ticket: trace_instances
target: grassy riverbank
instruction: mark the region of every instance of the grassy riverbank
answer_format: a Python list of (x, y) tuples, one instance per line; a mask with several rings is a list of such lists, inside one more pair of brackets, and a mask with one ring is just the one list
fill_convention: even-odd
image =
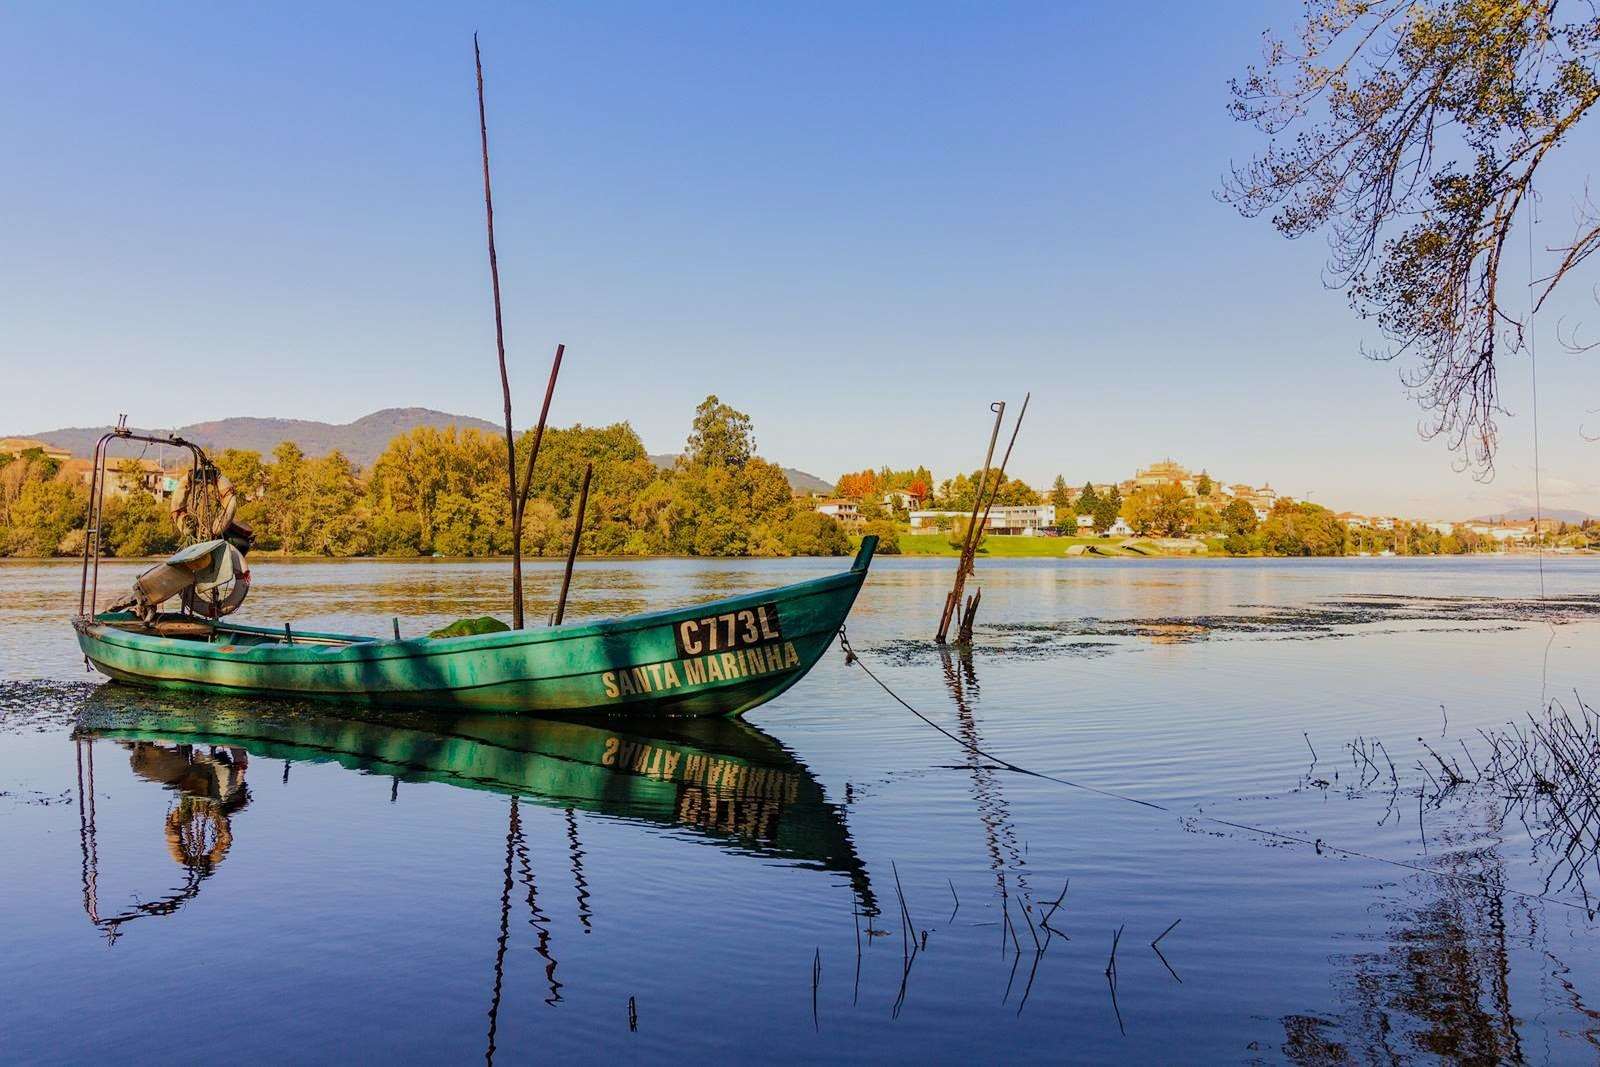
[[(1130, 545), (1121, 539), (1092, 537), (1047, 537), (991, 536), (984, 539), (979, 555), (994, 558), (1058, 558), (1067, 556), (1072, 546), (1084, 546), (1084, 558), (1103, 556), (1138, 558), (1142, 556), (1179, 556), (1196, 554), (1192, 552), (1170, 552), (1151, 542), (1135, 541)], [(905, 555), (956, 557), (960, 549), (950, 545), (947, 533), (901, 534), (899, 538), (901, 553)], [(1221, 554), (1214, 549), (1208, 555)]]

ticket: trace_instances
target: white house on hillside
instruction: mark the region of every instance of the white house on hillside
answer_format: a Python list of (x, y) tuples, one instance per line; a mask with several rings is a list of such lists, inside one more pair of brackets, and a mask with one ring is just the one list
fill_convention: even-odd
[(817, 512), (829, 516), (849, 525), (862, 522), (857, 502), (843, 499), (828, 499), (818, 503), (815, 508)]

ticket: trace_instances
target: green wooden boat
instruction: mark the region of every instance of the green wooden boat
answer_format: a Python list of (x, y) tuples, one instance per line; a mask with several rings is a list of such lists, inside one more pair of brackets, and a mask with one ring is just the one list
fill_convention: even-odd
[(738, 715), (777, 696), (801, 679), (827, 649), (846, 618), (865, 579), (878, 539), (866, 536), (850, 569), (817, 579), (684, 608), (596, 622), (450, 638), (391, 639), (266, 628), (172, 613), (147, 621), (130, 612), (102, 612), (73, 620), (81, 649), (92, 666), (117, 681), (144, 686), (206, 690), (258, 696), (289, 696), (374, 706), (549, 715), (621, 714), (687, 716)]

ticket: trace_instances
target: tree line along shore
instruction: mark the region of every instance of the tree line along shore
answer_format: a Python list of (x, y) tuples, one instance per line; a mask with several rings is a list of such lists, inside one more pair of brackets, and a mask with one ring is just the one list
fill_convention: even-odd
[[(906, 500), (917, 500), (956, 514), (971, 513), (981, 473), (958, 474), (935, 487), (927, 468), (869, 470), (843, 476), (836, 488), (860, 501), (849, 524), (818, 511), (816, 500), (795, 495), (782, 468), (757, 456), (752, 420), (712, 395), (697, 408), (683, 454), (672, 467), (658, 467), (629, 423), (549, 429), (545, 433), (523, 522), (523, 551), (532, 557), (564, 555), (571, 540), (579, 486), (586, 463), (595, 466), (580, 551), (595, 556), (769, 557), (848, 554), (863, 535), (876, 534), (884, 554), (954, 555), (966, 530), (963, 518), (930, 532), (909, 530)], [(506, 467), (505, 439), (479, 429), (421, 427), (396, 436), (366, 471), (336, 451), (314, 458), (287, 441), (268, 454), (225, 448), (213, 457), (239, 497), (238, 519), (255, 531), (257, 551), (314, 557), (494, 557), (510, 553), (510, 507), (502, 484)], [(1353, 530), (1326, 509), (1308, 502), (1280, 501), (1263, 517), (1240, 501), (1221, 508), (1202, 507), (1177, 485), (1142, 488), (1128, 495), (1067, 488), (1059, 477), (1047, 495), (1007, 477), (994, 495), (999, 506), (1053, 503), (1071, 524), (1043, 537), (984, 536), (979, 550), (991, 556), (1139, 556), (1192, 554), (1298, 556), (1466, 553), (1496, 547), (1468, 531), (1443, 535), (1422, 525), (1385, 531)], [(0, 455), (0, 555), (38, 558), (82, 552), (88, 493), (82, 466), (33, 450)], [(148, 460), (112, 459), (100, 547), (117, 558), (162, 555), (180, 546), (180, 536), (162, 492), (173, 480)], [(1587, 548), (1600, 531), (1586, 524), (1580, 531), (1552, 533), (1552, 541)], [(532, 443), (531, 431), (515, 441), (520, 468)], [(1133, 536), (1097, 536), (1115, 524)], [(1080, 531), (1077, 515), (1091, 517)]]

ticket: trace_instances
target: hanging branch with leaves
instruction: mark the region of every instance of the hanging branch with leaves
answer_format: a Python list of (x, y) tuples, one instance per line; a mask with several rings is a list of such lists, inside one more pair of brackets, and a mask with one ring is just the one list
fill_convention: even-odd
[[(1600, 98), (1600, 12), (1593, 3), (1566, 6), (1581, 18), (1558, 19), (1559, 0), (1432, 0), (1307, 0), (1297, 48), (1267, 34), (1264, 63), (1232, 82), (1231, 114), (1269, 137), (1267, 150), (1226, 177), (1218, 196), (1249, 218), (1269, 212), (1278, 231), (1293, 239), (1326, 227), (1332, 251), (1324, 282), (1347, 291), (1354, 309), (1376, 322), (1389, 344), (1372, 356), (1409, 362), (1401, 377), (1426, 412), (1424, 435), (1443, 437), (1482, 478), (1492, 474), (1500, 404), (1496, 359), (1525, 345), (1524, 321), (1507, 308), (1499, 288), (1512, 221), (1531, 208), (1538, 171)], [(1534, 282), (1534, 309), (1600, 246), (1600, 213), (1586, 200), (1554, 270)]]

